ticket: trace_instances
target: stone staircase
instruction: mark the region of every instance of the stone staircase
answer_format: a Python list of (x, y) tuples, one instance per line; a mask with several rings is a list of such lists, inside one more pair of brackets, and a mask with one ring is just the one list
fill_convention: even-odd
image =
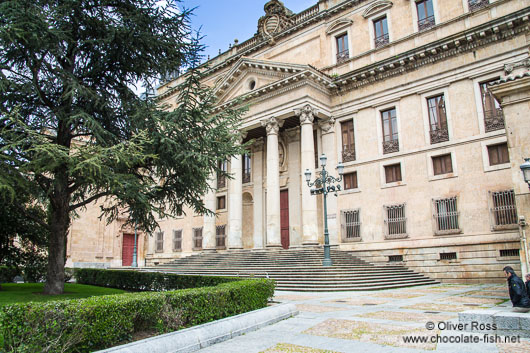
[(174, 260), (169, 263), (145, 268), (144, 271), (160, 271), (181, 274), (250, 277), (266, 277), (274, 279), (277, 284), (277, 290), (298, 291), (356, 291), (385, 289), (434, 284), (438, 282), (408, 269), (403, 266), (376, 266), (359, 259), (345, 251), (331, 250), (332, 267), (322, 267), (323, 248), (300, 248), (302, 249), (276, 250), (242, 250), (210, 253), (206, 252)]

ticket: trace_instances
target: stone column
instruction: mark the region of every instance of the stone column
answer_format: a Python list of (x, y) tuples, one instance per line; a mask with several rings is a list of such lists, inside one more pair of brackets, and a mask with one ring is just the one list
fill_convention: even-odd
[(254, 224), (253, 233), (253, 241), (255, 249), (262, 249), (264, 246), (264, 240), (263, 233), (264, 235), (263, 222), (263, 147), (264, 143), (263, 138), (258, 138), (252, 146), (252, 168), (253, 194), (253, 220)]
[(278, 138), (279, 128), (283, 126), (283, 122), (274, 117), (272, 117), (261, 121), (262, 126), (266, 127), (267, 135), (267, 171), (266, 222), (266, 235), (267, 233), (266, 243), (267, 247), (281, 247), (280, 201), (279, 166), (279, 161)]
[(301, 166), (302, 202), (302, 226), (303, 245), (318, 245), (318, 230), (317, 203), (316, 196), (310, 195), (310, 189), (307, 185), (304, 174), (307, 168), (312, 172), (312, 181), (315, 177), (315, 154), (314, 147), (313, 126), (314, 116), (318, 112), (308, 104), (300, 110), (295, 111), (296, 115), (300, 117), (301, 131)]
[[(332, 116), (331, 118), (318, 122), (321, 129), (322, 141), (322, 151), (327, 157), (327, 162), (326, 169), (333, 177), (339, 177), (336, 170), (337, 162), (337, 158), (335, 126), (335, 120)], [(328, 225), (330, 244), (339, 244), (338, 226), (339, 215), (337, 213), (337, 197), (333, 194), (328, 194), (327, 201)]]
[(231, 172), (233, 179), (231, 178), (228, 193), (229, 198), (228, 209), (228, 249), (242, 249), (242, 193), (242, 160), (240, 155), (231, 157)]
[[(211, 215), (205, 214), (203, 224), (203, 250), (216, 251), (216, 218), (215, 214)], [(215, 172), (211, 172), (208, 183), (212, 188), (205, 196), (204, 202), (206, 208), (214, 212), (216, 211), (216, 199), (217, 177)]]

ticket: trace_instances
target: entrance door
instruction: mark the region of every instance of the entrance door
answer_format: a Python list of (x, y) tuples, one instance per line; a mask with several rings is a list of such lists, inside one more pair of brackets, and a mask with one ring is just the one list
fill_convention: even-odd
[(134, 248), (134, 234), (123, 234), (122, 255), (122, 266), (131, 266), (132, 264)]
[(281, 235), (281, 244), (284, 249), (288, 249), (290, 241), (289, 240), (289, 209), (288, 194), (288, 190), (282, 190), (280, 193), (280, 201)]

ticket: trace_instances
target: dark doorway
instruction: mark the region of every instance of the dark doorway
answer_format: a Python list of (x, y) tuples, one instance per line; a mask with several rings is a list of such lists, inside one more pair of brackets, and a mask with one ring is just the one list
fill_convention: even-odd
[(134, 248), (134, 234), (123, 234), (122, 255), (122, 266), (131, 266), (132, 264)]
[(289, 238), (289, 207), (288, 194), (288, 190), (284, 190), (280, 192), (280, 207), (281, 229), (281, 244), (284, 249), (288, 249), (290, 241)]

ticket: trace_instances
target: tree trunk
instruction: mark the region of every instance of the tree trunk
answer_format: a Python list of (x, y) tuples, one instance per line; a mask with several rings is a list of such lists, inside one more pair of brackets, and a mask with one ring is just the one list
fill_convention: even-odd
[(70, 225), (70, 216), (69, 207), (70, 195), (67, 191), (66, 177), (57, 176), (56, 179), (55, 191), (51, 198), (50, 231), (50, 235), (48, 245), (48, 263), (46, 283), (44, 287), (44, 293), (54, 295), (63, 293), (64, 289), (64, 279), (65, 275), (64, 271), (66, 242), (68, 230)]

